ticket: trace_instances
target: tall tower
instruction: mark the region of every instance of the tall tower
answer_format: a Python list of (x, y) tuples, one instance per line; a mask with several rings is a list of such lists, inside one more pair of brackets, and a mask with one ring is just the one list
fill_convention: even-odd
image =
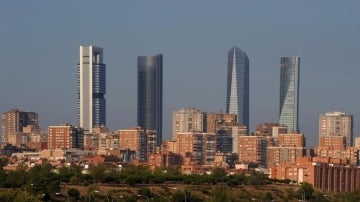
[(281, 57), (280, 76), (280, 104), (279, 119), (279, 123), (287, 126), (287, 131), (290, 132), (294, 131), (295, 132), (300, 132), (298, 123), (299, 101), (299, 78), (300, 60), (300, 56), (294, 56), (292, 57)]
[(249, 60), (245, 52), (244, 52), (237, 47), (235, 45), (228, 53), (228, 59), (227, 82), (227, 92), (226, 109), (226, 113), (231, 114), (237, 114), (237, 122), (247, 126), (247, 134), (249, 130)]
[(139, 56), (137, 59), (138, 70), (137, 81), (137, 94), (138, 92), (137, 99), (137, 124), (144, 129), (149, 130), (156, 130), (157, 135), (157, 139), (156, 144), (160, 145), (162, 141), (162, 90), (162, 86), (163, 78), (162, 80), (163, 62), (163, 56), (159, 54), (155, 56)]
[(95, 127), (106, 126), (106, 101), (105, 97), (106, 91), (106, 66), (103, 62), (103, 49), (99, 47), (91, 46), (80, 46), (80, 55), (78, 67), (78, 116), (79, 126), (84, 129), (84, 133), (91, 133), (93, 128)]
[(326, 136), (344, 137), (345, 139), (345, 147), (349, 147), (353, 146), (353, 116), (349, 114), (347, 114), (343, 112), (329, 112), (324, 114), (320, 114), (319, 121), (319, 141), (320, 143), (320, 138)]

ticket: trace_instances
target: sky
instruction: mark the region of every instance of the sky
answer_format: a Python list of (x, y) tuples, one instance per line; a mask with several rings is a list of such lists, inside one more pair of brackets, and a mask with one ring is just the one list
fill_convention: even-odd
[(299, 123), (301, 132), (305, 134), (308, 148), (318, 144), (318, 120), (320, 114), (332, 111), (341, 111), (354, 115), (354, 137), (359, 136), (360, 96), (358, 92), (360, 70), (359, 65), (360, 41), (360, 1), (355, 0), (343, 1), (328, 0), (310, 1), (295, 1), (281, 0), (268, 1), (210, 0), (188, 1), (145, 0), (123, 1), (95, 1), (91, 0), (67, 1), (22, 1), (17, 0), (0, 2), (0, 113), (15, 108), (38, 113), (41, 128), (46, 131), (48, 126), (66, 123), (77, 125), (77, 85), (76, 76), (80, 45), (92, 45), (104, 48), (104, 62), (107, 66), (107, 126), (112, 130), (128, 128), (136, 125), (137, 56), (163, 54), (163, 91), (164, 139), (171, 138), (171, 113), (183, 107), (196, 107), (205, 112), (214, 112), (225, 111), (226, 89), (227, 54), (234, 44), (247, 53), (250, 61), (250, 131), (255, 131), (256, 125), (266, 122), (278, 122), (279, 111), (280, 57), (300, 55), (301, 59), (300, 72), (300, 84)]

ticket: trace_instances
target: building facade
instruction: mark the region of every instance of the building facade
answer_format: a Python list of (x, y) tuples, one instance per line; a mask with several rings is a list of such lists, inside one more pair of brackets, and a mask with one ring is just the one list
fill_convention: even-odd
[(227, 83), (226, 111), (226, 113), (231, 114), (237, 114), (237, 121), (239, 124), (246, 125), (249, 129), (249, 61), (248, 57), (245, 52), (239, 49), (238, 47), (234, 46), (228, 53)]
[(134, 154), (134, 156), (129, 158), (129, 159), (138, 160), (142, 162), (148, 161), (147, 160), (147, 138), (146, 131), (143, 129), (139, 127), (133, 127), (135, 128), (128, 129), (124, 129), (118, 130), (119, 140), (119, 146), (120, 150), (123, 150), (127, 152), (125, 153), (129, 153), (129, 152)]
[(84, 139), (83, 130), (80, 128), (75, 127), (71, 125), (65, 124), (64, 125), (54, 126), (49, 126), (48, 129), (48, 149), (52, 150), (55, 149), (66, 149), (79, 148), (83, 148)]
[(345, 138), (345, 146), (349, 147), (354, 145), (353, 141), (354, 137), (353, 136), (353, 117), (352, 115), (341, 112), (327, 112), (329, 113), (322, 114), (320, 115), (319, 120), (319, 141), (320, 143), (320, 138), (326, 136), (340, 136)]
[(80, 54), (78, 68), (78, 118), (79, 126), (84, 129), (85, 133), (91, 133), (93, 128), (95, 127), (106, 126), (106, 100), (105, 96), (106, 92), (106, 66), (103, 62), (103, 49), (99, 47), (91, 46), (80, 46)]
[(137, 125), (146, 130), (156, 130), (157, 137), (156, 146), (160, 145), (162, 141), (162, 99), (163, 89), (162, 85), (163, 79), (162, 80), (163, 74), (163, 56), (159, 54), (155, 56), (139, 56), (137, 59), (137, 68), (138, 72), (137, 79)]
[(38, 114), (34, 112), (25, 112), (19, 109), (15, 109), (2, 113), (1, 119), (2, 125), (2, 141), (5, 142), (9, 142), (9, 136), (12, 135), (23, 132), (23, 127), (25, 127), (31, 125), (38, 125)]
[(292, 57), (281, 57), (280, 76), (280, 102), (279, 123), (284, 124), (287, 128), (288, 132), (294, 131), (296, 132), (300, 132), (299, 127), (298, 121), (299, 109), (299, 81), (300, 59), (299, 55)]
[(174, 141), (176, 139), (176, 135), (177, 133), (196, 132), (204, 132), (206, 125), (205, 120), (205, 116), (203, 112), (196, 108), (182, 108), (177, 111), (173, 111), (173, 119), (172, 117), (173, 125), (172, 132)]

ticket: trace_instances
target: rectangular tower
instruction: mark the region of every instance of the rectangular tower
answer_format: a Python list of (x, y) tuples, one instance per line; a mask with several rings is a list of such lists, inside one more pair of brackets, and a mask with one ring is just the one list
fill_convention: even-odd
[(249, 60), (245, 52), (244, 52), (237, 47), (235, 45), (228, 53), (227, 83), (226, 113), (231, 114), (237, 114), (237, 121), (239, 124), (247, 126), (247, 134), (249, 127)]
[(173, 139), (174, 141), (176, 139), (176, 135), (177, 133), (196, 132), (204, 132), (206, 124), (205, 123), (205, 117), (203, 112), (196, 108), (182, 108), (177, 111), (173, 111), (173, 127), (172, 131)]
[(106, 66), (103, 62), (103, 49), (98, 47), (92, 46), (80, 46), (80, 55), (78, 67), (78, 116), (79, 126), (84, 129), (84, 133), (91, 133), (93, 128), (95, 127), (106, 126), (106, 101), (105, 97), (106, 91)]
[(290, 132), (294, 131), (295, 132), (300, 132), (298, 123), (299, 101), (299, 81), (300, 59), (299, 55), (292, 57), (281, 57), (280, 76), (280, 102), (279, 123), (287, 126), (287, 131)]
[(155, 56), (139, 56), (137, 60), (138, 75), (137, 76), (137, 125), (146, 130), (156, 130), (157, 138), (156, 145), (159, 146), (162, 141), (162, 97), (163, 89), (162, 85), (163, 79), (162, 80), (163, 62), (163, 56), (159, 54)]
[(322, 114), (320, 115), (319, 120), (319, 142), (321, 142), (321, 137), (329, 136), (344, 137), (345, 139), (345, 146), (348, 147), (353, 146), (353, 116), (349, 114), (347, 114), (343, 112), (327, 112), (329, 113)]

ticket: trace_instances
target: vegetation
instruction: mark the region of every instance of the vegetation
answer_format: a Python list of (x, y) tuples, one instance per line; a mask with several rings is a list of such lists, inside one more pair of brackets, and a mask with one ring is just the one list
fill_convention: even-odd
[(129, 166), (120, 170), (104, 165), (100, 165), (92, 166), (89, 170), (89, 174), (82, 174), (80, 167), (74, 166), (55, 169), (49, 164), (43, 165), (37, 165), (29, 169), (23, 166), (18, 166), (15, 171), (5, 171), (0, 168), (0, 189), (5, 190), (0, 192), (0, 201), (88, 201), (112, 201), (145, 201), (150, 198), (153, 201), (184, 201), (186, 196), (187, 201), (209, 201), (214, 202), (221, 201), (225, 202), (236, 201), (296, 201), (301, 200), (303, 196), (307, 201), (328, 202), (333, 201), (335, 202), (360, 201), (360, 192), (334, 194), (321, 192), (314, 189), (310, 183), (303, 183), (299, 186), (293, 185), (288, 185), (291, 181), (269, 179), (266, 175), (256, 172), (248, 174), (241, 174), (227, 175), (225, 171), (221, 168), (216, 168), (209, 174), (198, 175), (194, 174), (190, 175), (183, 175), (177, 167), (168, 167), (152, 171), (146, 166)]

